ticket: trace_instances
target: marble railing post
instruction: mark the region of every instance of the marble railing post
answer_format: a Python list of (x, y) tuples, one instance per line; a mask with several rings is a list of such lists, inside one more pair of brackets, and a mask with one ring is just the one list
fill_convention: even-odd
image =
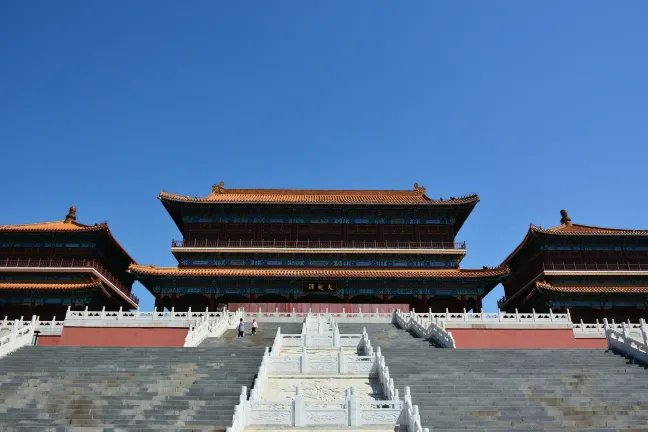
[(300, 386), (298, 386), (296, 390), (296, 394), (295, 398), (293, 402), (293, 426), (297, 427), (301, 427), (305, 426), (305, 402), (303, 394)]
[(355, 387), (352, 386), (348, 391), (347, 396), (347, 405), (349, 414), (349, 418), (350, 422), (349, 426), (361, 426), (360, 413), (360, 409), (357, 398)]
[(307, 373), (309, 368), (307, 351), (305, 346), (302, 346), (301, 362), (301, 373)]
[(643, 343), (646, 350), (648, 351), (648, 328), (646, 324), (646, 322), (643, 318), (641, 319), (640, 320), (640, 330), (642, 337)]

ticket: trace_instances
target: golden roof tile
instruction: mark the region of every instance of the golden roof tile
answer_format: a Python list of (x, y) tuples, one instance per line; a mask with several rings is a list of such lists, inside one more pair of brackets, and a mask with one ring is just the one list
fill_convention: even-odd
[(510, 271), (505, 267), (477, 269), (358, 269), (336, 268), (248, 268), (213, 267), (207, 268), (181, 267), (161, 267), (138, 265), (130, 265), (129, 271), (136, 274), (153, 276), (218, 277), (275, 277), (298, 278), (475, 278), (507, 276)]
[(50, 281), (34, 282), (0, 282), (0, 289), (9, 290), (78, 290), (101, 286), (102, 285), (100, 281), (96, 280), (97, 281), (85, 281), (66, 283), (58, 283)]
[(567, 293), (592, 293), (621, 294), (641, 294), (648, 293), (648, 284), (644, 285), (623, 285), (619, 284), (611, 285), (589, 285), (581, 284), (559, 285), (551, 284), (544, 281), (536, 281), (536, 289)]
[(414, 190), (311, 190), (289, 189), (225, 189), (222, 181), (220, 184), (213, 186), (210, 194), (202, 198), (178, 195), (162, 191), (159, 195), (159, 199), (171, 201), (209, 203), (265, 203), (269, 204), (282, 203), (329, 204), (422, 204), (455, 205), (478, 202), (480, 198), (475, 194), (457, 198), (452, 197), (448, 200), (436, 200), (429, 198), (424, 187), (415, 184)]

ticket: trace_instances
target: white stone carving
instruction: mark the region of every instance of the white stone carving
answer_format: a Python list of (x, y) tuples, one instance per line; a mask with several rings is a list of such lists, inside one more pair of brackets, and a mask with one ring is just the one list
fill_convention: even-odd
[(614, 330), (608, 323), (606, 318), (604, 321), (608, 347), (616, 350), (639, 361), (645, 365), (648, 365), (648, 327), (645, 320), (641, 319), (640, 335), (638, 338), (631, 336), (629, 326), (624, 325), (622, 331)]
[(256, 410), (253, 408), (250, 413), (250, 420), (249, 424), (264, 425), (285, 425), (289, 426), (292, 424), (292, 420), (291, 411), (267, 410)]
[(20, 326), (17, 320), (14, 326), (9, 333), (4, 336), (0, 337), (0, 358), (5, 356), (14, 351), (24, 346), (32, 343), (33, 338), (36, 327), (36, 317), (34, 316), (31, 322), (30, 322), (25, 326)]
[(305, 415), (306, 421), (306, 426), (323, 425), (347, 425), (347, 419), (348, 415), (346, 410), (342, 410), (338, 411), (306, 411)]

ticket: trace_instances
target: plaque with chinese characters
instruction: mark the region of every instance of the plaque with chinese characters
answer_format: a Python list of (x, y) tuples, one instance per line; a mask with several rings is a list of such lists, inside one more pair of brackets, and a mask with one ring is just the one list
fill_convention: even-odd
[(305, 293), (331, 293), (337, 291), (337, 285), (336, 281), (302, 281), (302, 291)]

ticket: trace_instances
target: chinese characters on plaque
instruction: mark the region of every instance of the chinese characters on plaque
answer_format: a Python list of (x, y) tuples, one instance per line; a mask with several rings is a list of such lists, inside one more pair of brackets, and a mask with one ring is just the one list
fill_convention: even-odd
[(302, 291), (305, 293), (332, 293), (337, 291), (337, 285), (335, 281), (302, 281)]

